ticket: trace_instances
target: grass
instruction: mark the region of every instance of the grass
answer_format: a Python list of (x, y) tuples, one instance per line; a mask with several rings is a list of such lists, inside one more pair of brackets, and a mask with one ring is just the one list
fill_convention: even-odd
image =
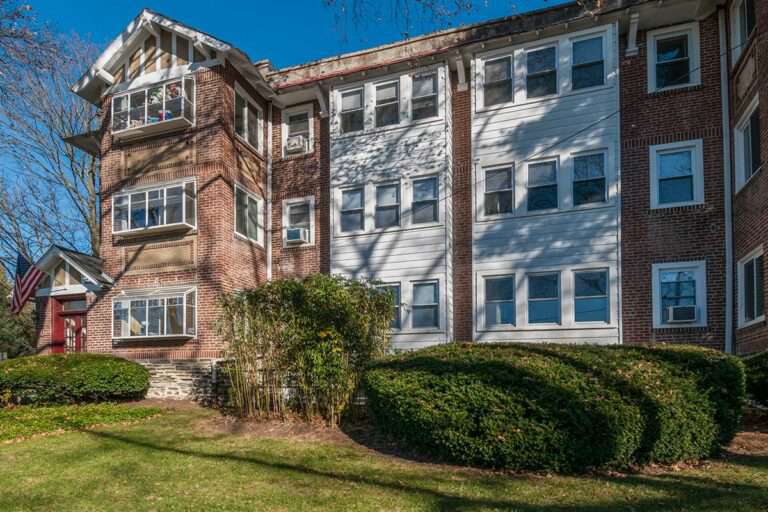
[(39, 407), (23, 406), (6, 409), (0, 408), (0, 442), (37, 434), (53, 432), (61, 430), (76, 430), (95, 425), (115, 423), (142, 419), (160, 413), (160, 408), (128, 407), (107, 403), (76, 406), (59, 406)]
[(652, 474), (574, 476), (512, 475), (412, 462), (374, 452), (349, 441), (302, 436), (269, 437), (265, 434), (234, 434), (210, 426), (217, 423), (216, 412), (200, 409), (173, 410), (141, 422), (106, 426), (0, 446), (0, 510), (13, 511), (55, 510), (252, 511), (522, 511), (612, 512), (617, 511), (768, 511), (768, 456), (736, 456), (687, 469), (658, 471)]

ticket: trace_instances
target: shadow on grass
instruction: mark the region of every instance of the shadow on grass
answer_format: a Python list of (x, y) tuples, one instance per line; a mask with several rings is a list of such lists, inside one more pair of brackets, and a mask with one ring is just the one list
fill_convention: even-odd
[[(632, 475), (616, 478), (605, 476), (585, 476), (569, 478), (568, 487), (581, 486), (585, 492), (575, 494), (593, 497), (591, 503), (535, 505), (511, 498), (487, 498), (461, 495), (459, 491), (451, 492), (429, 487), (428, 483), (437, 480), (426, 475), (426, 486), (413, 481), (406, 481), (394, 469), (390, 478), (373, 476), (368, 472), (364, 474), (314, 467), (310, 464), (277, 461), (251, 454), (214, 453), (189, 449), (179, 446), (148, 441), (144, 438), (104, 431), (86, 431), (90, 436), (139, 448), (208, 460), (221, 461), (330, 480), (338, 483), (370, 486), (379, 491), (410, 494), (431, 502), (434, 510), (462, 512), (493, 510), (557, 512), (611, 512), (619, 510), (647, 511), (672, 510), (677, 506), (685, 506), (687, 510), (718, 512), (736, 508), (734, 504), (768, 507), (768, 483), (764, 486), (736, 482), (731, 477), (720, 481), (715, 478), (678, 475)], [(468, 478), (486, 491), (507, 495), (514, 494), (516, 485), (525, 485), (529, 477), (482, 473), (475, 477), (470, 473)], [(612, 497), (601, 502), (599, 492), (608, 485), (623, 487), (621, 500)], [(766, 469), (768, 462), (765, 457), (757, 458), (746, 457), (738, 463), (756, 469)], [(553, 489), (553, 483), (549, 479), (539, 482), (530, 480), (530, 486), (540, 486), (543, 494), (553, 491), (563, 494), (563, 489)], [(626, 495), (631, 492), (644, 493), (663, 493), (662, 497), (640, 498), (634, 500)], [(461, 487), (472, 485), (466, 481)], [(290, 480), (286, 479), (286, 485), (290, 485)]]

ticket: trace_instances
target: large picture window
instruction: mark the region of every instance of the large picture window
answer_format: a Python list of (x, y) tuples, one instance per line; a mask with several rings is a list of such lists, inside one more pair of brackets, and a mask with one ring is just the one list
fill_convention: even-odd
[(196, 193), (194, 181), (181, 184), (171, 185), (165, 187), (120, 194), (113, 197), (113, 233), (121, 233), (170, 226), (187, 226), (193, 229), (196, 225)]
[(150, 295), (128, 297), (113, 300), (113, 339), (135, 338), (180, 337), (194, 336), (196, 332), (196, 289), (177, 292), (154, 292)]
[(183, 120), (190, 124), (194, 123), (195, 109), (195, 85), (194, 74), (181, 78), (142, 89), (115, 95), (112, 101), (112, 132), (116, 133), (179, 120)]

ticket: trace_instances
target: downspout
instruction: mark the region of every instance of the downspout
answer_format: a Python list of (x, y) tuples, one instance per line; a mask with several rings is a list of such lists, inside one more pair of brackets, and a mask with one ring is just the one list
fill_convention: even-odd
[(725, 353), (733, 353), (733, 337), (734, 333), (733, 310), (734, 289), (733, 276), (733, 257), (732, 184), (730, 114), (729, 95), (730, 91), (729, 84), (728, 61), (728, 45), (726, 33), (726, 21), (725, 12), (722, 7), (718, 7), (720, 62), (722, 121), (724, 169), (725, 248), (725, 265), (726, 269), (725, 276)]
[(267, 109), (268, 113), (267, 128), (267, 150), (265, 151), (267, 168), (266, 207), (266, 233), (265, 238), (266, 262), (267, 280), (272, 281), (272, 149), (272, 138), (273, 140), (272, 127), (273, 102), (269, 101)]

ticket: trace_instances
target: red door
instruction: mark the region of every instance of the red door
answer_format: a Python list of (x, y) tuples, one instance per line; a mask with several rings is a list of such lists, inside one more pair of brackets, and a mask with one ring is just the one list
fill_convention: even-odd
[(82, 299), (58, 300), (53, 312), (54, 317), (52, 353), (78, 352), (86, 351), (86, 324), (85, 301)]

